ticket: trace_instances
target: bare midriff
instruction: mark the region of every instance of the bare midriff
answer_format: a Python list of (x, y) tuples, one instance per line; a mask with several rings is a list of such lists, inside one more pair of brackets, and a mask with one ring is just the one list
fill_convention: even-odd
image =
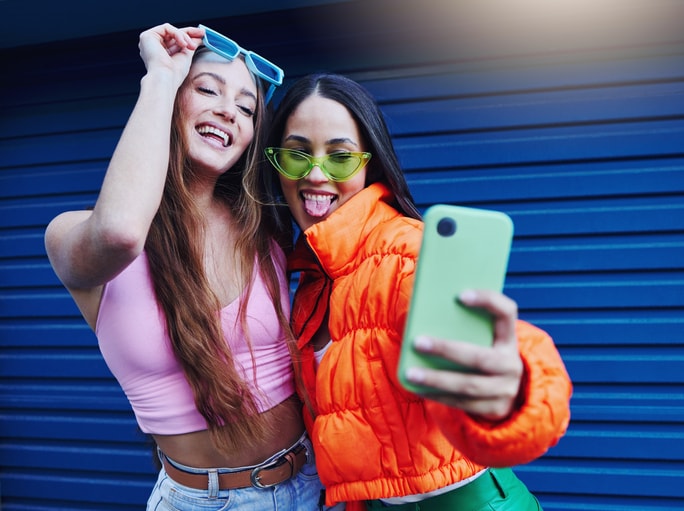
[(175, 435), (153, 435), (155, 441), (164, 454), (173, 460), (184, 465), (197, 468), (234, 468), (259, 464), (278, 452), (291, 446), (300, 438), (304, 431), (301, 402), (294, 396), (263, 413), (270, 415), (269, 419), (273, 419), (271, 423), (276, 424), (276, 428), (265, 441), (258, 444), (251, 443), (241, 446), (229, 455), (218, 451), (211, 441), (207, 430)]

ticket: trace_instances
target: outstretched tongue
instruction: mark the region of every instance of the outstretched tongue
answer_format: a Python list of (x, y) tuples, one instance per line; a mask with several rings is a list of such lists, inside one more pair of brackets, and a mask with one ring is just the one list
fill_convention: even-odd
[(334, 196), (332, 195), (317, 195), (313, 196), (308, 196), (304, 197), (304, 204), (306, 212), (311, 216), (316, 217), (322, 217), (326, 215), (330, 209)]

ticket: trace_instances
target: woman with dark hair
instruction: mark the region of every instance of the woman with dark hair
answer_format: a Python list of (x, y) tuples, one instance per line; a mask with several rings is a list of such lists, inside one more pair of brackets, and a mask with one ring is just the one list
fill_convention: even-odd
[[(409, 368), (409, 380), (440, 390), (440, 395), (430, 400), (402, 389), (397, 377), (398, 359), (422, 233), (422, 224), (402, 172), (379, 107), (368, 92), (356, 82), (338, 75), (311, 75), (294, 83), (277, 107), (265, 153), (275, 169), (265, 173), (269, 186), (275, 186), (273, 204), (283, 195), (302, 233), (288, 259), (288, 270), (301, 273), (292, 308), (292, 327), (298, 343), (306, 424), (311, 436), (328, 504), (347, 501), (347, 510), (365, 507), (404, 510), (537, 510), (540, 504), (508, 467), (536, 459), (561, 438), (569, 422), (570, 379), (550, 336), (518, 318), (516, 303), (500, 293), (470, 289), (460, 297), (466, 305), (486, 309), (494, 317), (495, 337), (492, 347), (481, 347), (462, 342), (425, 338), (416, 339), (415, 348), (472, 368), (473, 374)], [(283, 230), (290, 220), (282, 218)]]
[[(405, 216), (420, 220), (420, 214), (415, 205), (393, 146), (389, 131), (374, 99), (359, 84), (339, 75), (314, 75), (304, 76), (297, 82), (297, 86), (289, 89), (286, 95), (281, 101), (271, 123), (268, 145), (279, 145), (281, 136), (291, 113), (298, 107), (300, 103), (315, 93), (346, 106), (358, 122), (358, 127), (373, 156), (373, 164), (367, 167), (366, 186), (381, 181), (392, 190), (393, 206)], [(272, 215), (281, 222), (279, 230), (287, 232), (291, 224), (291, 216), (287, 214), (283, 215), (281, 209), (276, 205), (277, 210)], [(280, 190), (277, 173), (265, 172), (266, 190)], [(328, 82), (336, 86), (325, 87)], [(362, 89), (364, 94), (356, 94)]]
[(104, 358), (126, 394), (142, 431), (151, 435), (158, 447), (162, 467), (147, 510), (275, 509), (309, 511), (318, 507), (322, 487), (316, 472), (312, 449), (303, 425), (290, 352), (289, 303), (284, 254), (278, 244), (279, 232), (254, 198), (262, 198), (258, 166), (262, 156), (266, 103), (274, 87), (282, 83), (282, 69), (207, 27), (179, 29), (165, 23), (140, 34), (139, 49), (146, 68), (137, 102), (110, 162), (94, 209), (61, 213), (49, 225), (44, 239), (51, 264), (96, 335)]

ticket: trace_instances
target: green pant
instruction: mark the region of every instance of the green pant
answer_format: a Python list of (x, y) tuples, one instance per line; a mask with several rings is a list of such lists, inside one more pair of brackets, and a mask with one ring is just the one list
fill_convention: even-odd
[(389, 505), (377, 500), (367, 501), (367, 509), (372, 510), (399, 511), (541, 511), (542, 509), (536, 498), (518, 478), (510, 468), (503, 469), (490, 469), (475, 480), (464, 486), (451, 491), (416, 503), (397, 505)]

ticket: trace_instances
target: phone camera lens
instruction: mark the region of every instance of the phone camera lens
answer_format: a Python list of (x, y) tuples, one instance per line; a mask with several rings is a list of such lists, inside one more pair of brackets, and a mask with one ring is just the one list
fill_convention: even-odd
[(441, 218), (437, 225), (437, 231), (441, 236), (446, 237), (452, 236), (456, 231), (456, 222), (451, 218)]

